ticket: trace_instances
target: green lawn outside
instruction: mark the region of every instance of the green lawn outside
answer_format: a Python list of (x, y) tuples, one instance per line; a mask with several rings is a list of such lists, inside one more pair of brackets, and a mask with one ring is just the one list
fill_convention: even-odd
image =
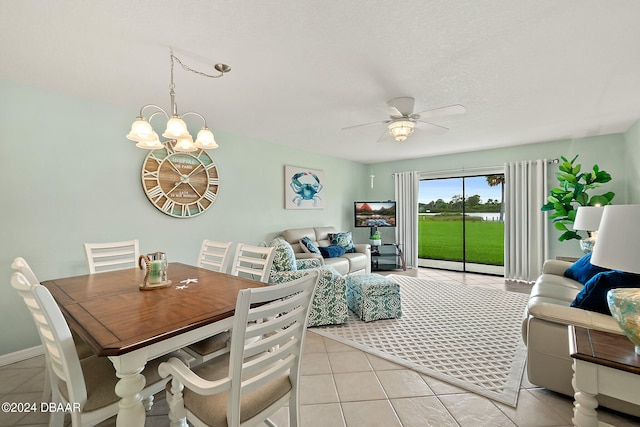
[[(439, 220), (434, 216), (420, 217), (419, 224), (418, 254), (419, 258), (454, 261), (463, 261), (463, 255), (462, 250), (463, 238), (462, 234), (463, 226), (461, 219)], [(467, 247), (466, 262), (473, 263), (503, 266), (504, 262), (504, 223), (495, 221), (474, 221), (466, 221), (466, 231), (467, 235), (466, 242)]]

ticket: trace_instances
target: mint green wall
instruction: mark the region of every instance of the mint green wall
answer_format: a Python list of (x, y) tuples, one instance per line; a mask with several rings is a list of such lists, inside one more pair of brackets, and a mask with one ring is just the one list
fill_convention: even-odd
[[(366, 174), (370, 176), (372, 169), (375, 176), (374, 189), (368, 189), (368, 196), (373, 199), (385, 200), (394, 198), (394, 187), (392, 173), (397, 172), (409, 171), (432, 172), (453, 169), (468, 169), (491, 166), (499, 166), (512, 161), (543, 159), (554, 159), (563, 156), (570, 158), (579, 153), (578, 162), (586, 168), (597, 164), (612, 175), (613, 180), (599, 189), (603, 192), (612, 191), (616, 193), (615, 204), (628, 203), (626, 185), (627, 181), (625, 155), (626, 149), (625, 136), (621, 134), (555, 141), (504, 148), (479, 151), (400, 161), (367, 165)], [(561, 234), (551, 226), (549, 239), (550, 245), (550, 258), (561, 255), (570, 256), (580, 256), (581, 252), (576, 242), (559, 243), (556, 238)], [(554, 165), (549, 165), (549, 184), (556, 184), (555, 172), (558, 168)], [(389, 234), (382, 239), (394, 239), (393, 231), (385, 230)], [(636, 137), (636, 144), (640, 141)], [(634, 191), (638, 195), (638, 188)]]
[[(170, 261), (195, 262), (203, 238), (256, 244), (269, 239), (287, 227), (332, 225), (345, 230), (352, 228), (352, 203), (366, 182), (364, 165), (223, 132), (215, 132), (220, 148), (211, 152), (219, 169), (221, 184), (218, 199), (208, 211), (193, 219), (175, 219), (163, 214), (150, 204), (140, 187), (141, 166), (146, 153), (124, 137), (139, 107), (123, 108), (38, 89), (0, 79), (0, 128), (3, 132), (0, 147), (0, 180), (3, 184), (0, 244), (0, 277), (4, 278), (0, 291), (0, 355), (37, 345), (39, 341), (28, 312), (9, 283), (11, 261), (17, 256), (25, 257), (41, 280), (87, 273), (82, 242), (114, 241), (139, 238), (142, 253), (160, 250), (165, 251)], [(286, 164), (325, 171), (326, 210), (284, 210), (284, 168)]]
[[(352, 229), (353, 201), (366, 199), (385, 200), (394, 198), (393, 172), (417, 170), (424, 172), (500, 165), (509, 161), (579, 155), (579, 160), (585, 167), (596, 163), (613, 175), (614, 180), (603, 189), (617, 192), (615, 204), (640, 203), (640, 121), (624, 134), (559, 141), (409, 160), (365, 165), (214, 130), (221, 147), (211, 152), (220, 171), (221, 186), (217, 202), (204, 215), (186, 220), (174, 219), (161, 213), (148, 202), (140, 186), (140, 169), (145, 153), (124, 138), (138, 107), (123, 108), (22, 85), (0, 79), (0, 127), (2, 134), (0, 145), (0, 178), (4, 185), (0, 237), (0, 277), (4, 277), (4, 286), (0, 286), (0, 355), (37, 345), (38, 339), (28, 313), (9, 284), (11, 262), (16, 255), (25, 257), (41, 280), (87, 273), (81, 244), (86, 241), (111, 241), (140, 238), (142, 252), (164, 250), (171, 261), (194, 262), (203, 238), (251, 243), (268, 240), (284, 228), (313, 225), (333, 225), (342, 229)], [(326, 176), (326, 210), (284, 210), (284, 164), (323, 170)], [(577, 245), (557, 242), (557, 231), (550, 230), (551, 255), (580, 255)], [(355, 241), (366, 241), (368, 229), (355, 229)], [(394, 233), (392, 229), (383, 231), (384, 240), (394, 240)], [(554, 166), (550, 165), (550, 182), (555, 182)], [(370, 189), (370, 173), (375, 174), (374, 189)]]
[(625, 140), (626, 155), (625, 156), (627, 172), (627, 202), (630, 204), (640, 204), (640, 119), (624, 134)]

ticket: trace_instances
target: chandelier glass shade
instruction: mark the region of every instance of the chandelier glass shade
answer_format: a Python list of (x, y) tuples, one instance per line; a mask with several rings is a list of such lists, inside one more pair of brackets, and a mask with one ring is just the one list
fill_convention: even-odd
[(413, 133), (415, 125), (413, 122), (406, 120), (397, 120), (392, 122), (388, 125), (388, 129), (391, 136), (397, 141), (405, 141), (409, 135)]
[[(149, 104), (142, 107), (139, 114), (126, 137), (130, 140), (135, 141), (138, 148), (152, 150), (164, 148), (166, 143), (170, 141), (176, 142), (173, 145), (175, 151), (192, 152), (201, 149), (214, 149), (218, 147), (213, 134), (208, 127), (204, 116), (196, 112), (189, 112), (178, 114), (175, 98), (174, 69), (174, 59), (186, 70), (211, 78), (219, 78), (231, 70), (227, 64), (217, 64), (213, 67), (221, 74), (211, 75), (194, 70), (184, 65), (171, 51), (170, 55), (171, 65), (170, 93), (171, 103), (171, 115), (165, 110), (156, 104)], [(195, 141), (190, 133), (184, 120), (185, 116), (195, 116), (202, 120), (202, 127), (196, 137)], [(167, 119), (166, 127), (162, 135), (167, 141), (160, 141), (158, 134), (151, 125), (151, 121), (157, 114)], [(144, 116), (145, 110), (154, 110), (148, 119)]]

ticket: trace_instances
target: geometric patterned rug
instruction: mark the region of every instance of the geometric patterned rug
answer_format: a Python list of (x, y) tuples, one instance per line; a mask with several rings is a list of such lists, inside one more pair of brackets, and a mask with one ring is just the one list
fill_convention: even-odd
[(351, 312), (347, 323), (340, 325), (330, 325), (314, 328), (314, 332), (355, 347), (440, 380), (516, 408), (518, 395), (525, 364), (526, 350), (521, 338), (521, 326), (524, 310), (528, 300), (528, 294), (463, 285), (453, 282), (434, 281), (395, 275), (388, 276), (400, 285), (402, 312), (402, 318), (364, 322)]

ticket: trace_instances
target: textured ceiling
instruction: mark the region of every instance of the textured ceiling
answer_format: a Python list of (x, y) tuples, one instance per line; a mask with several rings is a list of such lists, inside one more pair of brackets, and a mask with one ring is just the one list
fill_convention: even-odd
[[(220, 79), (209, 79), (175, 68), (175, 83), (179, 111), (195, 110), (203, 114), (214, 129), (367, 163), (435, 155), (626, 131), (640, 116), (640, 2), (635, 0), (453, 0), (280, 0), (276, 1), (148, 0), (71, 1), (25, 0), (0, 2), (0, 77), (130, 108), (132, 121), (143, 104), (154, 103), (169, 108), (169, 48), (186, 64), (195, 69), (213, 73), (213, 63), (228, 63), (233, 71)], [(342, 127), (387, 119), (386, 101), (399, 95), (416, 98), (415, 112), (458, 103), (467, 107), (466, 115), (437, 118), (433, 122), (451, 129), (443, 136), (417, 132), (404, 142), (376, 143), (385, 128), (383, 124), (342, 131)]]

